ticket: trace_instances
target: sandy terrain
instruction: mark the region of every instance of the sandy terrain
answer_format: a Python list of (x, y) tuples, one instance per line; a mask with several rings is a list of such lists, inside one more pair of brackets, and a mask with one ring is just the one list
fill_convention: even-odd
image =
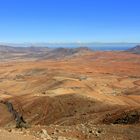
[(0, 127), (1, 125), (0, 138), (3, 134), (3, 140), (9, 140), (9, 137), (14, 140), (23, 139), (31, 140), (36, 138), (41, 139), (54, 139), (63, 140), (68, 139), (77, 140), (86, 140), (84, 139), (92, 140), (96, 139), (117, 140), (139, 140), (140, 136), (139, 132), (140, 128), (140, 123), (139, 119), (140, 115), (140, 55), (123, 52), (95, 52), (91, 53), (87, 53), (81, 57), (80, 56), (63, 60), (48, 60), (12, 62), (0, 62), (0, 100), (10, 101), (18, 112), (21, 113), (30, 126), (30, 128), (26, 130), (21, 130), (21, 134), (18, 129), (15, 129), (15, 122), (12, 116), (4, 104), (0, 103)]

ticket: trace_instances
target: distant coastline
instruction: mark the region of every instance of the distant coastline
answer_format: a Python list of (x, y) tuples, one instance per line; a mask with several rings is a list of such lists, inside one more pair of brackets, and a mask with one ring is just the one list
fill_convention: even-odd
[(32, 47), (30, 46), (38, 47), (42, 47), (57, 48), (72, 48), (83, 47), (87, 47), (93, 50), (101, 50), (105, 51), (114, 50), (126, 50), (135, 46), (139, 44), (140, 44), (140, 43), (0, 43), (0, 45), (6, 45), (16, 47)]

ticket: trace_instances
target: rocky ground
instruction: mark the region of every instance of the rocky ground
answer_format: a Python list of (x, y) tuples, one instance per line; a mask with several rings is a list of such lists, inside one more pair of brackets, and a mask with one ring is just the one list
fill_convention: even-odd
[(41, 140), (39, 139), (48, 140), (139, 140), (140, 137), (139, 136), (140, 126), (138, 125), (112, 125), (95, 125), (88, 123), (84, 124), (79, 124), (75, 126), (60, 126), (56, 125), (44, 126), (36, 125), (38, 126), (32, 126), (32, 128), (24, 129), (20, 129), (10, 128), (0, 129), (0, 136), (2, 140), (20, 140), (24, 139), (31, 140)]
[[(4, 140), (13, 139), (13, 140), (24, 139), (30, 140), (34, 139), (55, 140), (99, 140), (139, 140), (140, 136), (139, 132), (140, 128), (140, 83), (140, 55), (123, 52), (86, 52), (85, 55), (73, 57), (68, 59), (54, 60), (23, 61), (15, 61), (13, 62), (9, 61), (0, 63), (0, 102), (0, 127), (0, 138)], [(29, 127), (20, 129), (15, 128), (17, 121), (13, 117), (12, 113), (8, 111), (8, 108), (2, 103), (7, 101), (11, 103), (14, 109), (19, 115), (23, 117)]]

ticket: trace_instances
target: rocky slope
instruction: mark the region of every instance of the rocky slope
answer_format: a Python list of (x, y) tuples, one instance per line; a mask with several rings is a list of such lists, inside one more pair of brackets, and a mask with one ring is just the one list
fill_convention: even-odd
[[(68, 140), (110, 140), (119, 139), (126, 140), (130, 139), (135, 140), (139, 140), (140, 136), (139, 132), (140, 128), (140, 60), (140, 55), (124, 52), (89, 52), (88, 50), (84, 50), (82, 54), (76, 56), (69, 59), (60, 59), (56, 61), (55, 59), (46, 59), (35, 61), (17, 61), (15, 62), (9, 61), (1, 63), (0, 68), (0, 100), (4, 101), (0, 103), (0, 136), (7, 140), (9, 137), (14, 140), (16, 135), (16, 139), (25, 137), (27, 139)], [(28, 124), (28, 129), (23, 128), (19, 129), (15, 128), (16, 124), (16, 121), (13, 116), (9, 111), (3, 102), (8, 102), (12, 103), (14, 110), (21, 114)], [(68, 54), (77, 54), (77, 51), (73, 50), (58, 49), (55, 53), (59, 51)]]
[(138, 54), (140, 54), (140, 45), (137, 45), (137, 46), (129, 49), (126, 51)]

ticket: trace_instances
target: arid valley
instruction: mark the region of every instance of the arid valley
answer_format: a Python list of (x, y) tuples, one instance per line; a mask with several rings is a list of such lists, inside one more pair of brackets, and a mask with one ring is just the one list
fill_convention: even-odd
[[(34, 140), (38, 139), (49, 140), (140, 140), (140, 54), (129, 51), (92, 51), (88, 48), (66, 49), (62, 48), (51, 50), (47, 48), (28, 48), (32, 51), (26, 50), (17, 50), (13, 48), (2, 46), (0, 50), (0, 110), (0, 140)], [(11, 103), (15, 111), (23, 117), (26, 122), (27, 128), (15, 128), (16, 122), (12, 114), (4, 103), (6, 102)]]

